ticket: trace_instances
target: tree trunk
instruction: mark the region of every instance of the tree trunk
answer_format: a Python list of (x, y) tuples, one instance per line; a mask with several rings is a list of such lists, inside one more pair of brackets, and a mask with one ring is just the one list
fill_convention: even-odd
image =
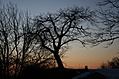
[(58, 52), (57, 54), (55, 51), (54, 56), (57, 62), (58, 66), (58, 68), (63, 69), (64, 68), (61, 58), (60, 60), (60, 55), (59, 57)]

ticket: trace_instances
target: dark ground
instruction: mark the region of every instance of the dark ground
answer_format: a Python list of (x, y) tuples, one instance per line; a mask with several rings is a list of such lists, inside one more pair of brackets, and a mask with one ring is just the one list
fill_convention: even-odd
[(84, 78), (81, 79), (107, 79), (107, 78), (99, 73), (95, 73), (97, 72), (93, 73)]
[[(86, 69), (66, 69), (68, 68), (62, 69), (55, 68), (49, 69), (43, 69), (31, 68), (27, 68), (29, 69), (25, 69), (23, 72), (23, 75), (18, 77), (11, 76), (9, 79), (71, 79), (76, 76), (79, 75), (79, 73), (76, 72), (82, 72), (80, 74), (83, 73), (87, 71)], [(3, 76), (1, 77), (0, 78), (1, 79), (7, 79), (3, 77)]]
[(56, 68), (52, 69), (39, 69), (41, 70), (35, 69), (25, 70), (23, 74), (22, 79), (71, 79), (76, 76), (78, 75), (77, 72), (78, 71), (82, 73), (86, 71), (85, 69), (61, 69)]

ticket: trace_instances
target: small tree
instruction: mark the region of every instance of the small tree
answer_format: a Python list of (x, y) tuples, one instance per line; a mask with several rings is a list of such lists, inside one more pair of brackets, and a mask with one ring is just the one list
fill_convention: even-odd
[(111, 59), (113, 60), (108, 62), (109, 68), (114, 69), (115, 68), (119, 68), (119, 57), (115, 57)]
[(100, 67), (103, 69), (118, 69), (119, 67), (119, 57), (113, 57), (112, 60), (107, 62), (108, 63), (103, 63)]
[(64, 68), (62, 61), (60, 58), (61, 52), (68, 49), (68, 44), (73, 41), (78, 41), (83, 45), (85, 46), (85, 41), (82, 41), (86, 38), (87, 40), (89, 36), (90, 38), (90, 32), (89, 34), (86, 30), (88, 29), (85, 27), (81, 26), (81, 24), (88, 22), (93, 24), (94, 20), (94, 12), (89, 10), (89, 8), (85, 8), (81, 7), (82, 8), (76, 7), (70, 7), (72, 8), (68, 8), (63, 10), (62, 9), (60, 10), (56, 13), (49, 13), (45, 15), (42, 15), (42, 14), (38, 16), (36, 16), (35, 20), (34, 18), (35, 23), (34, 23), (36, 28), (36, 32), (31, 34), (35, 34), (37, 35), (37, 39), (40, 43), (41, 46), (51, 52), (54, 56), (57, 62), (59, 68)]

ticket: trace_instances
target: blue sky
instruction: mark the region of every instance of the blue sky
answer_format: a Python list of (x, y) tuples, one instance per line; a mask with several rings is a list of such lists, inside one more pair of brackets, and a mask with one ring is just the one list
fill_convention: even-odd
[[(99, 67), (101, 63), (106, 62), (112, 58), (112, 57), (119, 56), (116, 52), (118, 52), (119, 43), (116, 42), (108, 48), (104, 48), (105, 45), (106, 47), (106, 43), (104, 43), (98, 46), (91, 48), (92, 47), (82, 48), (81, 45), (76, 43), (70, 44), (71, 48), (69, 50), (66, 54), (66, 58), (65, 58), (62, 60), (66, 63), (66, 67), (77, 68), (81, 68), (85, 66), (86, 65), (88, 65), (90, 69), (91, 68), (95, 68)], [(49, 12), (53, 13), (57, 11), (61, 8), (63, 9), (64, 8), (71, 7), (75, 5), (80, 7), (84, 6), (83, 7), (91, 6), (89, 7), (93, 10), (97, 8), (96, 4), (94, 4), (100, 0), (2, 0), (3, 3), (13, 2), (13, 3), (17, 4), (18, 8), (25, 11), (26, 10), (28, 10), (31, 14), (32, 15), (37, 15), (41, 13), (45, 13)]]
[(24, 10), (28, 10), (33, 14), (45, 13), (50, 12), (55, 12), (61, 8), (65, 8), (70, 7), (75, 5), (78, 6), (85, 6), (83, 7), (90, 6), (92, 8), (94, 8), (95, 4), (96, 1), (99, 1), (97, 0), (2, 0), (3, 3), (13, 2), (13, 3), (17, 4), (20, 9)]

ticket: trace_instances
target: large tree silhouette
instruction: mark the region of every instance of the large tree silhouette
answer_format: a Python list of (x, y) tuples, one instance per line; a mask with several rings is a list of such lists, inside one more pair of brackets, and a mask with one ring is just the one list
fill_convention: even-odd
[(50, 51), (54, 56), (57, 62), (59, 68), (64, 68), (62, 61), (60, 57), (61, 52), (67, 49), (68, 49), (68, 44), (73, 41), (78, 41), (83, 45), (85, 46), (86, 43), (85, 43), (84, 39), (90, 37), (90, 33), (86, 32), (87, 28), (80, 25), (84, 23), (84, 22), (88, 22), (93, 24), (94, 20), (94, 12), (89, 10), (89, 8), (85, 8), (81, 7), (82, 8), (76, 7), (70, 7), (72, 8), (61, 9), (56, 13), (52, 13), (42, 14), (38, 16), (37, 15), (35, 19), (33, 20), (35, 21), (36, 33), (34, 34), (37, 34), (37, 39), (40, 43), (42, 47)]

